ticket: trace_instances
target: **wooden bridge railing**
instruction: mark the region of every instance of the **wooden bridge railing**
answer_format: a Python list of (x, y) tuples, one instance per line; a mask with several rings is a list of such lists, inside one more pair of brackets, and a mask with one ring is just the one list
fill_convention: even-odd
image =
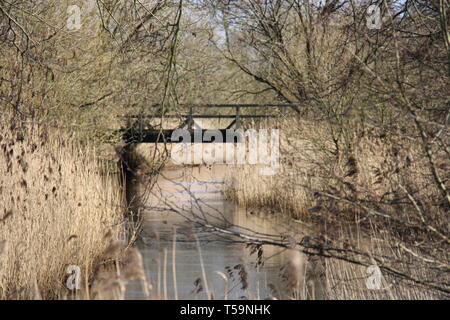
[[(155, 104), (150, 107), (160, 109), (156, 112), (151, 114), (142, 113), (137, 115), (128, 115), (123, 117), (136, 119), (138, 130), (124, 130), (124, 138), (126, 141), (157, 142), (161, 139), (167, 142), (167, 137), (171, 135), (174, 129), (162, 129), (158, 130), (154, 129), (143, 129), (142, 126), (143, 119), (148, 118), (156, 119), (161, 118), (184, 118), (186, 119), (181, 126), (187, 125), (188, 130), (193, 130), (194, 123), (194, 118), (201, 119), (235, 119), (224, 129), (218, 129), (221, 130), (225, 130), (230, 129), (233, 125), (238, 129), (241, 125), (241, 119), (256, 118), (273, 118), (280, 117), (280, 115), (266, 114), (241, 114), (241, 109), (246, 108), (280, 108), (291, 109), (298, 113), (300, 113), (298, 106), (294, 104), (181, 104), (180, 106), (188, 109), (188, 114), (170, 114), (164, 111), (161, 104)], [(230, 114), (194, 114), (193, 110), (197, 108), (234, 108), (236, 112), (234, 115)]]

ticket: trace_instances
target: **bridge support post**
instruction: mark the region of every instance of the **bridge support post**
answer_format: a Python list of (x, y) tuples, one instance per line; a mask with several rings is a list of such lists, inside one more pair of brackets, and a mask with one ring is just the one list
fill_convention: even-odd
[(236, 106), (236, 115), (235, 124), (235, 128), (238, 129), (241, 127), (240, 112), (240, 107), (238, 106)]
[(194, 107), (190, 106), (189, 111), (189, 116), (187, 124), (188, 124), (188, 130), (192, 130), (193, 128), (193, 108)]

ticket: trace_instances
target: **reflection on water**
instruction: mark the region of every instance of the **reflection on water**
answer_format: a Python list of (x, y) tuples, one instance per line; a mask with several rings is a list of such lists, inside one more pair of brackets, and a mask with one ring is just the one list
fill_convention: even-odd
[[(143, 236), (138, 245), (143, 255), (147, 274), (153, 286), (161, 298), (177, 299), (207, 299), (206, 290), (210, 292), (215, 299), (240, 299), (244, 298), (261, 299), (277, 295), (276, 291), (281, 292), (286, 285), (280, 274), (280, 269), (286, 262), (286, 250), (272, 246), (263, 246), (258, 260), (258, 251), (252, 252), (245, 243), (210, 227), (215, 226), (223, 230), (240, 232), (261, 237), (272, 234), (279, 238), (289, 235), (299, 239), (305, 234), (299, 227), (269, 216), (263, 216), (237, 206), (224, 198), (222, 194), (225, 172), (224, 165), (215, 165), (211, 167), (202, 166), (194, 167), (168, 167), (162, 172), (147, 201), (144, 216)], [(131, 299), (144, 298), (139, 283), (133, 283), (128, 286), (127, 297)], [(202, 271), (202, 264), (206, 280), (206, 284)]]

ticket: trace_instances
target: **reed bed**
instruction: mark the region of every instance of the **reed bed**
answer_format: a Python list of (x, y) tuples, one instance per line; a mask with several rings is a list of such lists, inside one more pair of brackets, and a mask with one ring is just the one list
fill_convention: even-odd
[[(419, 142), (413, 139), (401, 139), (393, 135), (389, 136), (376, 130), (361, 130), (357, 128), (348, 131), (347, 136), (338, 142), (333, 140), (333, 128), (329, 123), (300, 120), (290, 120), (281, 123), (278, 127), (280, 131), (280, 170), (275, 175), (265, 176), (260, 174), (260, 165), (244, 165), (231, 167), (228, 173), (225, 193), (227, 197), (246, 207), (263, 207), (293, 218), (307, 218), (327, 205), (332, 206), (339, 206), (339, 210), (349, 209), (349, 217), (353, 219), (354, 207), (328, 201), (324, 203), (316, 191), (323, 191), (349, 199), (358, 199), (363, 198), (368, 201), (376, 202), (386, 210), (394, 214), (407, 214), (400, 205), (406, 203), (399, 200), (402, 186), (408, 186), (414, 190), (414, 197), (424, 199), (429, 203), (436, 203), (439, 193), (432, 179), (432, 175), (427, 168), (426, 160)], [(438, 169), (443, 177), (448, 179), (449, 165), (444, 154), (438, 161)], [(438, 220), (443, 226), (448, 223), (440, 213), (430, 212), (434, 220)]]
[[(360, 266), (349, 263), (342, 260), (332, 259), (324, 259), (325, 269), (325, 290), (327, 299), (340, 300), (415, 300), (446, 299), (444, 295), (440, 294), (435, 291), (419, 286), (413, 284), (407, 281), (403, 281), (382, 272), (379, 287), (370, 289), (367, 284), (374, 270), (364, 266)], [(414, 276), (420, 279), (428, 279), (435, 275), (433, 272), (402, 252), (399, 248), (393, 245), (393, 239), (384, 233), (376, 232), (373, 231), (369, 236), (365, 237), (361, 236), (358, 231), (347, 228), (340, 228), (338, 237), (341, 239), (352, 239), (346, 241), (354, 244), (359, 243), (359, 247), (354, 247), (364, 250), (374, 256), (381, 256), (390, 257), (394, 261), (393, 265), (400, 270), (407, 268), (412, 268)]]
[[(422, 230), (441, 230), (445, 234), (449, 233), (448, 212), (428, 166), (420, 141), (409, 134), (407, 127), (388, 133), (375, 129), (352, 127), (345, 131), (345, 137), (335, 138), (333, 125), (328, 122), (312, 122), (304, 120), (289, 120), (280, 125), (281, 168), (277, 174), (270, 176), (260, 175), (260, 166), (243, 166), (230, 168), (225, 186), (226, 197), (244, 207), (259, 208), (263, 211), (311, 223), (316, 227), (315, 236), (324, 239), (320, 245), (346, 250), (355, 250), (365, 253), (367, 257), (379, 257), (387, 265), (420, 281), (439, 284), (448, 283), (449, 276), (447, 251), (431, 249), (437, 244), (446, 247), (445, 235)], [(320, 296), (332, 299), (433, 299), (447, 296), (409, 281), (399, 281), (393, 277), (386, 276), (381, 290), (368, 290), (365, 282), (368, 277), (367, 266), (359, 266), (340, 259), (322, 259), (320, 255), (308, 259), (322, 266), (324, 271), (318, 276), (323, 278)], [(437, 151), (435, 155), (435, 165), (440, 175), (447, 181), (449, 177), (448, 158)], [(304, 285), (304, 296), (311, 299), (317, 295), (311, 285)], [(316, 277), (314, 267), (309, 270), (306, 280)], [(370, 258), (365, 260), (370, 265)]]
[(75, 138), (40, 124), (30, 123), (23, 123), (5, 113), (0, 116), (0, 280), (0, 299), (45, 299), (63, 297), (70, 293), (66, 287), (67, 269), (69, 265), (80, 266), (82, 273), (82, 287), (87, 286), (94, 266), (98, 264), (111, 241), (123, 235), (124, 197), (117, 172), (112, 174), (102, 162), (96, 158), (94, 148), (80, 145)]

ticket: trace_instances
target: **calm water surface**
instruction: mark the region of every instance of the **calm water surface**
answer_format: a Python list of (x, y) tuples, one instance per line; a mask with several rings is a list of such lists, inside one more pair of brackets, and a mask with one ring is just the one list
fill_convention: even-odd
[[(265, 234), (281, 236), (291, 235), (298, 239), (305, 235), (304, 228), (299, 224), (276, 219), (269, 214), (262, 215), (256, 211), (239, 207), (224, 198), (222, 193), (226, 171), (224, 165), (215, 165), (210, 168), (204, 166), (192, 167), (169, 166), (163, 171), (145, 202), (144, 222), (142, 238), (137, 244), (143, 255), (147, 275), (160, 297), (170, 299), (206, 299), (206, 287), (216, 299), (264, 299), (274, 293), (270, 288), (274, 288), (281, 292), (285, 285), (280, 274), (280, 269), (285, 263), (286, 253), (284, 249), (268, 246), (263, 247), (263, 266), (258, 266), (257, 253), (251, 254), (251, 250), (243, 243), (232, 242), (233, 238), (204, 226), (205, 222), (210, 225), (217, 226), (224, 230), (243, 230), (250, 229)], [(127, 299), (140, 299), (144, 298), (139, 282), (128, 285)], [(248, 287), (243, 289), (240, 273), (244, 269), (246, 274)], [(203, 279), (202, 264), (206, 278), (206, 285)], [(174, 264), (175, 268), (176, 286), (174, 280)], [(200, 288), (198, 279), (202, 279)]]

